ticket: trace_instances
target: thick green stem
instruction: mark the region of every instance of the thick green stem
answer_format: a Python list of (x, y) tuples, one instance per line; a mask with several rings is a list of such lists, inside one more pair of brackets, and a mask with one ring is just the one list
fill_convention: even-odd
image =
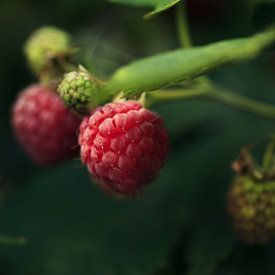
[(180, 49), (160, 54), (143, 59), (120, 68), (113, 75), (105, 87), (100, 93), (100, 102), (111, 96), (115, 97), (118, 93), (123, 92), (125, 96), (134, 96), (146, 92), (156, 90), (173, 85), (180, 82), (198, 77), (223, 67), (253, 58), (265, 48), (275, 41), (275, 28), (269, 30), (249, 38), (229, 40), (215, 43), (206, 46), (186, 49)]
[[(121, 68), (115, 72), (107, 84), (102, 87), (98, 93), (96, 101), (97, 105), (103, 104), (111, 100), (119, 94), (126, 98), (137, 96), (144, 92), (148, 92), (148, 99), (149, 105), (165, 101), (199, 97), (214, 100), (243, 111), (253, 113), (266, 118), (275, 119), (275, 107), (235, 94), (217, 85), (205, 77), (206, 73), (210, 72), (222, 67), (250, 59), (256, 56), (265, 48), (275, 41), (275, 27), (248, 38), (237, 39), (218, 42), (207, 46), (185, 49), (180, 49), (150, 57), (130, 64)], [(159, 89), (180, 83), (197, 77), (197, 84), (191, 88), (179, 91), (172, 90), (168, 91)], [(190, 42), (184, 40), (186, 45)], [(187, 26), (182, 24), (184, 28)], [(155, 89), (156, 93), (152, 93)]]
[[(184, 99), (202, 96), (212, 99), (216, 100), (234, 108), (249, 112), (256, 113), (262, 116), (270, 118), (275, 119), (275, 109), (273, 106), (255, 101), (238, 95), (219, 87), (205, 76), (203, 76), (198, 79), (199, 83), (207, 85), (209, 89), (207, 92), (203, 91), (185, 91), (181, 93), (172, 91), (165, 95), (165, 92), (160, 92), (160, 95), (155, 94), (151, 100), (157, 102), (162, 100), (162, 99), (167, 101), (172, 99), (176, 100), (180, 98)], [(177, 6), (177, 18), (176, 16), (177, 25), (178, 37), (181, 44), (184, 48), (192, 47), (192, 42), (187, 19), (186, 8), (181, 2)], [(258, 35), (258, 41), (259, 45), (269, 43), (269, 39), (273, 40), (272, 35), (268, 36), (262, 35)]]

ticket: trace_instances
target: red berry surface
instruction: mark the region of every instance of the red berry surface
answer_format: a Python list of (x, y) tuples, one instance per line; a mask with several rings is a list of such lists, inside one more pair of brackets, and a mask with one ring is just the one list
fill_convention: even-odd
[(168, 149), (168, 135), (163, 125), (163, 121), (159, 115), (141, 106), (138, 102), (132, 101), (109, 103), (93, 112), (90, 117), (85, 118), (80, 127), (79, 143), (81, 147), (81, 156), (83, 163), (85, 163), (97, 182), (119, 193), (137, 193), (145, 185), (154, 179), (163, 165), (167, 155)]
[(75, 115), (70, 112), (64, 105), (62, 101), (54, 92), (47, 88), (37, 84), (34, 84), (21, 92), (18, 97), (13, 107), (12, 114), (12, 124), (16, 135), (20, 143), (31, 158), (36, 164), (43, 165), (51, 165), (59, 162), (74, 155), (79, 149), (77, 142), (77, 133), (81, 120)]

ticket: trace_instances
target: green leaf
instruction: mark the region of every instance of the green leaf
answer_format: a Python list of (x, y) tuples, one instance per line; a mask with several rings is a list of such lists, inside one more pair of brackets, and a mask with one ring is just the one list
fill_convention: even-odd
[(159, 0), (108, 0), (111, 2), (123, 4), (128, 5), (139, 7), (155, 7), (159, 2)]
[[(73, 275), (77, 274), (116, 275), (143, 275), (160, 274), (152, 272), (166, 265), (182, 234), (193, 225), (195, 219), (202, 222), (200, 227), (216, 226), (221, 220), (222, 213), (218, 215), (213, 209), (224, 209), (224, 193), (230, 180), (228, 176), (229, 164), (238, 151), (240, 146), (261, 137), (275, 127), (272, 123), (256, 119), (217, 105), (204, 102), (179, 102), (161, 105), (157, 110), (165, 119), (173, 143), (168, 161), (157, 180), (149, 186), (142, 198), (134, 201), (117, 202), (103, 194), (93, 186), (85, 169), (76, 162), (49, 169), (37, 169), (30, 175), (17, 179), (23, 187), (15, 196), (9, 199), (0, 209), (1, 219), (0, 226), (2, 231), (14, 235), (19, 232), (28, 238), (28, 244), (15, 250), (5, 246), (0, 246), (0, 254), (13, 268), (13, 274), (44, 275)], [(204, 219), (206, 215), (213, 216), (213, 222)], [(192, 241), (198, 238), (192, 235)], [(196, 124), (197, 130), (192, 130)], [(209, 118), (216, 122), (212, 123)]]
[(180, 0), (162, 0), (160, 1), (156, 1), (158, 2), (155, 7), (155, 9), (151, 12), (147, 13), (145, 16), (145, 18), (148, 18), (157, 14), (158, 13), (162, 12), (172, 7), (178, 3), (179, 3)]
[[(148, 193), (143, 198), (133, 201), (115, 201), (94, 188), (85, 169), (75, 169), (76, 165), (72, 164), (54, 170), (48, 171), (27, 180), (30, 184), (22, 195), (12, 200), (5, 209), (1, 208), (1, 228), (14, 234), (18, 227), (14, 223), (20, 225), (20, 229), (29, 239), (28, 245), (22, 247), (21, 253), (26, 256), (15, 260), (13, 253), (0, 246), (0, 254), (14, 261), (18, 273), (30, 274), (75, 275), (73, 274), (122, 275), (131, 274), (135, 275), (150, 274), (160, 266), (163, 266), (167, 258), (181, 228), (177, 224), (161, 206), (163, 198), (163, 194), (159, 197), (159, 191)], [(161, 186), (165, 187), (166, 183), (162, 182)], [(18, 217), (15, 222), (14, 215)], [(158, 187), (157, 181), (154, 186)]]
[[(192, 213), (193, 217), (190, 236), (187, 239), (188, 244), (184, 255), (186, 255), (184, 261), (187, 265), (187, 275), (213, 275), (222, 261), (227, 259), (231, 252), (236, 242), (231, 224), (231, 220), (226, 210), (225, 194), (231, 179), (225, 180), (227, 171), (226, 164), (219, 163), (221, 160), (221, 153), (217, 150), (223, 143), (232, 148), (227, 150), (235, 151), (234, 140), (230, 144), (226, 141), (226, 137), (234, 135), (226, 129), (219, 136), (216, 141), (206, 145), (215, 156), (212, 163), (212, 168), (201, 166), (196, 168), (197, 171), (202, 171), (203, 177), (200, 178), (200, 185), (198, 188), (195, 201), (193, 203)], [(183, 247), (186, 247), (186, 242), (183, 242)], [(230, 157), (228, 156), (227, 166), (228, 165)], [(207, 186), (203, 184), (208, 183)], [(221, 171), (220, 173), (216, 171)]]
[(249, 38), (235, 39), (215, 43), (205, 46), (197, 47), (189, 49), (180, 49), (160, 54), (134, 62), (119, 69), (114, 73), (109, 82), (99, 95), (102, 101), (106, 100), (110, 94), (115, 95), (119, 92), (123, 91), (125, 96), (130, 95), (135, 95), (145, 91), (150, 91), (178, 83), (182, 81), (200, 76), (214, 71), (221, 68), (243, 61), (248, 60), (256, 56), (265, 48), (275, 40), (275, 29), (273, 28), (262, 33), (253, 36)]
[(109, 0), (109, 1), (117, 3), (125, 4), (140, 7), (148, 7), (153, 8), (153, 11), (145, 15), (145, 18), (147, 18), (157, 14), (158, 13), (166, 10), (172, 7), (180, 1), (181, 0)]

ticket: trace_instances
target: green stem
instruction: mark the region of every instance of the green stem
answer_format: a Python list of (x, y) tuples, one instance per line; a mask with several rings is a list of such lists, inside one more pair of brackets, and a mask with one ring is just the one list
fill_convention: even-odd
[(182, 47), (187, 48), (192, 47), (192, 42), (187, 19), (186, 9), (186, 5), (184, 5), (182, 1), (177, 5), (176, 10), (176, 19), (177, 29), (180, 45), (181, 43)]
[(222, 41), (205, 46), (188, 49), (179, 49), (159, 54), (131, 63), (116, 70), (104, 88), (99, 92), (97, 101), (101, 103), (107, 100), (111, 97), (115, 97), (119, 93), (123, 92), (125, 97), (129, 97), (139, 95), (143, 92), (148, 92), (166, 87), (204, 75), (220, 68), (253, 58), (262, 50), (275, 41), (275, 27), (269, 30), (249, 38), (235, 39), (228, 41)]
[(224, 104), (232, 107), (238, 110), (256, 114), (262, 117), (275, 120), (275, 107), (269, 104), (258, 102), (254, 100), (241, 96), (219, 87), (201, 85), (200, 87), (181, 90), (160, 90), (156, 92), (148, 93), (146, 101), (149, 106), (165, 102), (174, 101), (181, 99), (186, 99), (199, 98), (213, 100)]
[(222, 88), (218, 89), (213, 89), (209, 90), (207, 94), (208, 98), (216, 100), (227, 105), (246, 112), (253, 113), (257, 114), (263, 117), (271, 119), (275, 119), (275, 109), (272, 105), (264, 103), (259, 102), (236, 94)]
[(171, 101), (175, 101), (180, 99), (191, 99), (197, 97), (202, 97), (206, 95), (206, 90), (200, 89), (193, 89), (175, 90), (170, 89), (172, 90), (160, 90), (153, 92), (147, 93), (146, 98), (146, 107), (150, 107), (150, 106)]
[[(255, 113), (261, 116), (268, 118), (275, 119), (275, 109), (272, 105), (261, 103), (233, 93), (228, 91), (221, 87), (219, 87), (206, 76), (201, 76), (203, 77), (198, 78), (199, 83), (208, 86), (208, 90), (206, 94), (205, 91), (185, 91), (181, 93), (177, 92), (169, 92), (169, 95), (163, 95), (161, 91), (161, 95), (152, 95), (153, 99), (150, 100), (157, 102), (171, 100), (176, 100), (180, 98), (184, 99), (189, 98), (201, 96), (207, 97), (209, 99), (213, 99), (235, 108), (241, 110), (252, 113)], [(192, 45), (186, 13), (186, 9), (182, 2), (177, 5), (177, 25), (178, 35), (180, 42), (183, 47), (192, 47)], [(273, 34), (269, 36), (259, 35), (259, 44), (267, 44), (274, 39)]]
[(274, 147), (274, 139), (272, 139), (268, 145), (266, 149), (266, 151), (264, 155), (263, 162), (263, 167), (264, 169), (268, 169), (271, 165), (273, 159)]

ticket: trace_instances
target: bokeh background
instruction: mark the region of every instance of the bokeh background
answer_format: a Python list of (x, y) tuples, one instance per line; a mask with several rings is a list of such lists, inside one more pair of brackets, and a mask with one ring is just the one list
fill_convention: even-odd
[[(143, 20), (143, 15), (147, 10), (123, 6), (105, 1), (87, 0), (0, 0), (0, 203), (0, 233), (5, 236), (24, 236), (29, 241), (21, 246), (0, 244), (0, 275), (110, 275), (177, 274), (199, 275), (208, 274), (275, 274), (275, 245), (271, 244), (263, 247), (247, 247), (236, 238), (226, 211), (225, 196), (234, 174), (229, 167), (243, 145), (260, 141), (275, 130), (274, 121), (234, 110), (218, 103), (199, 100), (189, 100), (159, 105), (153, 108), (164, 117), (171, 139), (171, 148), (169, 158), (159, 177), (146, 191), (143, 197), (136, 200), (117, 201), (101, 192), (92, 183), (85, 168), (77, 158), (53, 168), (35, 167), (24, 154), (14, 139), (10, 125), (10, 110), (17, 93), (23, 88), (36, 81), (27, 66), (22, 51), (23, 43), (33, 30), (44, 25), (54, 25), (71, 33), (79, 50), (78, 58), (79, 62), (101, 77), (106, 77), (118, 67), (139, 58), (179, 47), (176, 33), (173, 9), (150, 20)], [(219, 40), (250, 35), (256, 31), (252, 22), (253, 6), (258, 1), (246, 0), (188, 0), (190, 25), (195, 44), (200, 45)], [(238, 93), (266, 102), (275, 103), (275, 54), (270, 50), (250, 62), (227, 68), (210, 75), (212, 79)]]

